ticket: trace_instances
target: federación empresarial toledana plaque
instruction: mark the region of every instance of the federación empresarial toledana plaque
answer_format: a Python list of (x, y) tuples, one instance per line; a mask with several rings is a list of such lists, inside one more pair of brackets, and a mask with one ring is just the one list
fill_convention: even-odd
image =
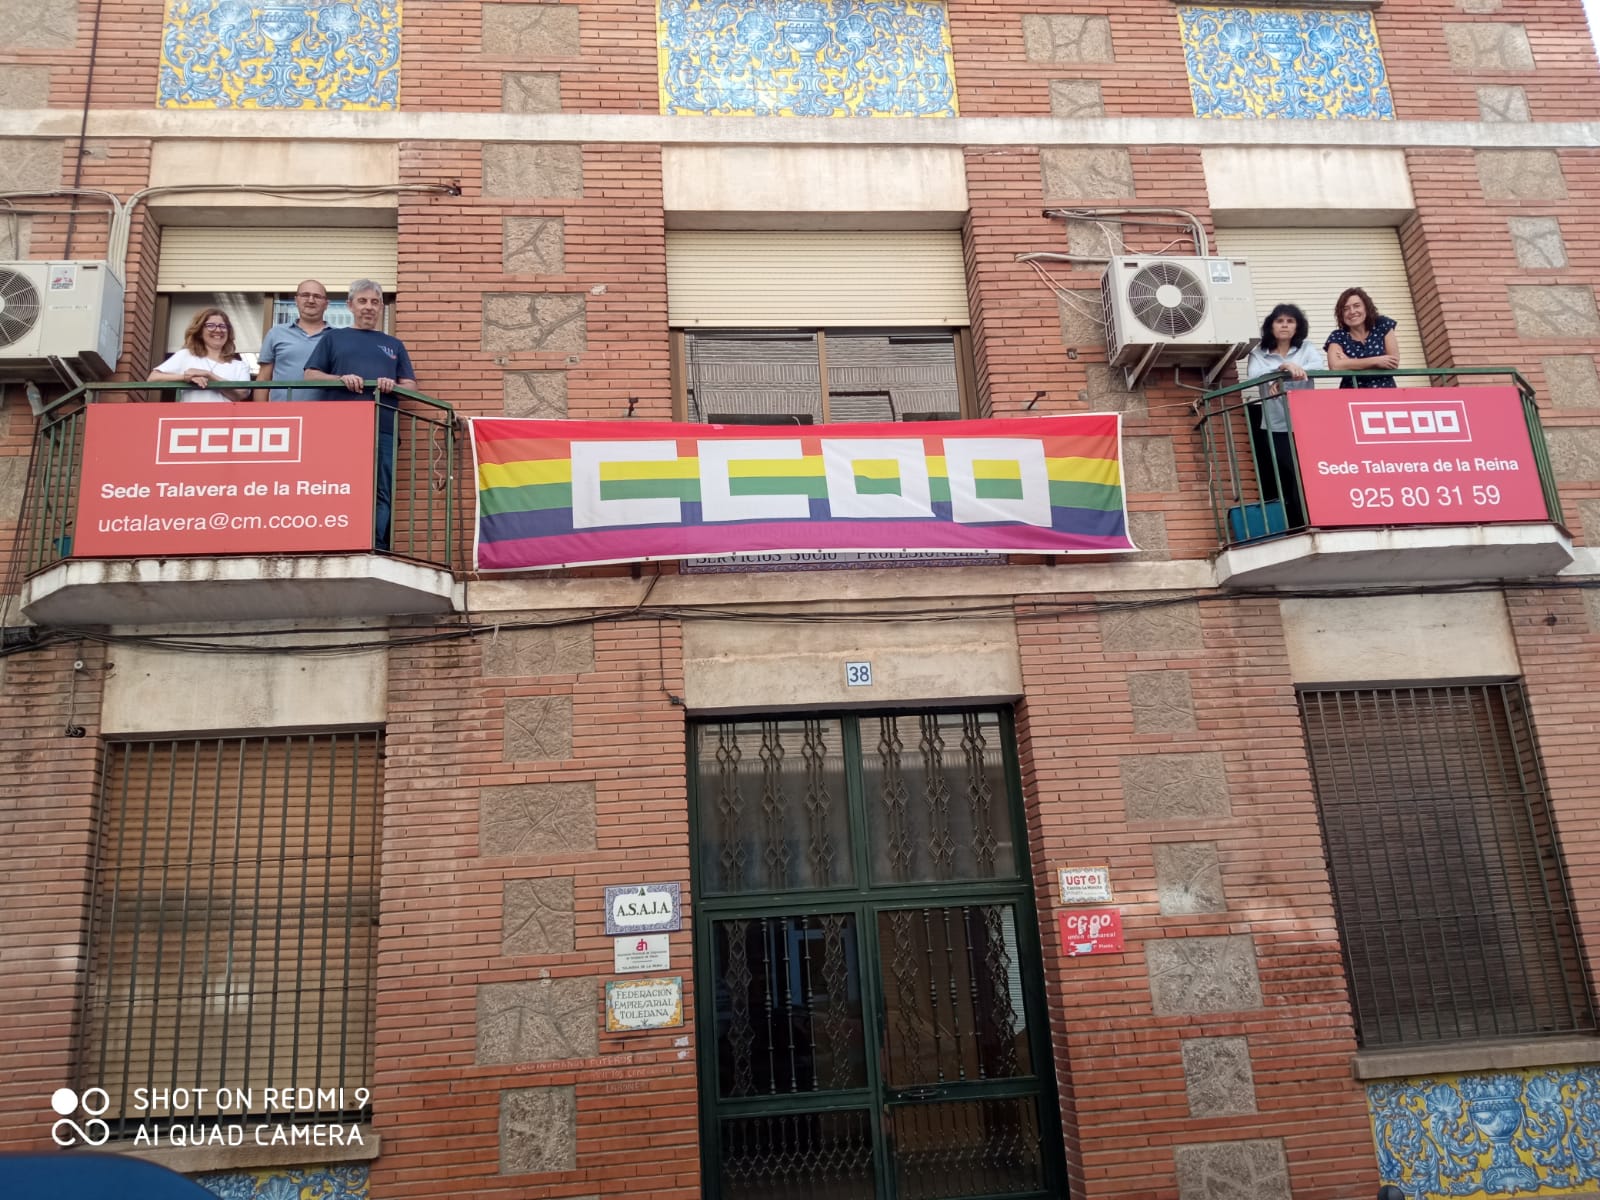
[(664, 977), (608, 982), (606, 986), (606, 1028), (609, 1033), (681, 1026), (683, 1022), (682, 976)]

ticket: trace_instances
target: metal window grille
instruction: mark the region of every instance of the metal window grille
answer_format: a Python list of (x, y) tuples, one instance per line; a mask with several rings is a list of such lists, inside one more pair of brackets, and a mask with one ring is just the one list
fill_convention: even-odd
[(382, 734), (365, 732), (111, 742), (107, 745), (99, 810), (99, 840), (90, 928), (88, 983), (77, 1075), (79, 1089), (105, 1088), (113, 1136), (130, 1136), (139, 1126), (200, 1117), (230, 1119), (283, 1114), (284, 1104), (268, 1099), (266, 1088), (310, 1088), (311, 1104), (293, 1103), (295, 1120), (352, 1120), (365, 1116), (371, 1076), (378, 879), (378, 807), (382, 789)]
[(1303, 691), (1301, 704), (1359, 1038), (1367, 1046), (1592, 1031), (1595, 1014), (1583, 974), (1571, 906), (1529, 714), (1520, 685), (1507, 683)]

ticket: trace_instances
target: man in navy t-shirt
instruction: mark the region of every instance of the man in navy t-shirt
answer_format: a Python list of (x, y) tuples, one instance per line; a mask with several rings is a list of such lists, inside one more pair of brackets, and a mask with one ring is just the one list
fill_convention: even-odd
[(346, 302), (353, 314), (354, 328), (328, 329), (319, 340), (306, 363), (304, 377), (308, 380), (340, 380), (345, 388), (303, 393), (306, 399), (336, 401), (369, 399), (366, 381), (372, 379), (379, 419), (375, 517), (375, 543), (378, 549), (388, 550), (395, 449), (395, 401), (391, 394), (395, 387), (416, 388), (415, 373), (403, 342), (381, 330), (384, 308), (382, 286), (368, 278), (351, 283)]

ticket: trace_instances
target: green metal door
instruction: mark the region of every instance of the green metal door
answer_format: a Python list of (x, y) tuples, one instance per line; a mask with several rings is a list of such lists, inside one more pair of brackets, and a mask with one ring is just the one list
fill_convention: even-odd
[(1038, 943), (1009, 714), (995, 709), (698, 723), (690, 731), (692, 809), (696, 849), (694, 889), (705, 1193), (712, 1200), (941, 1200), (1064, 1195), (1058, 1117), (1039, 973)]

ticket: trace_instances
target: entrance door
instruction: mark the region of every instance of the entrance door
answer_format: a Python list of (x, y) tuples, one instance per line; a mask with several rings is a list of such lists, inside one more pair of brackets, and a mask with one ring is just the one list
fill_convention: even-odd
[(935, 1200), (1064, 1195), (1058, 1119), (1040, 986), (1036, 932), (1008, 713), (987, 710), (704, 723), (690, 729), (696, 851), (695, 918), (699, 995), (705, 1192), (711, 1200)]

